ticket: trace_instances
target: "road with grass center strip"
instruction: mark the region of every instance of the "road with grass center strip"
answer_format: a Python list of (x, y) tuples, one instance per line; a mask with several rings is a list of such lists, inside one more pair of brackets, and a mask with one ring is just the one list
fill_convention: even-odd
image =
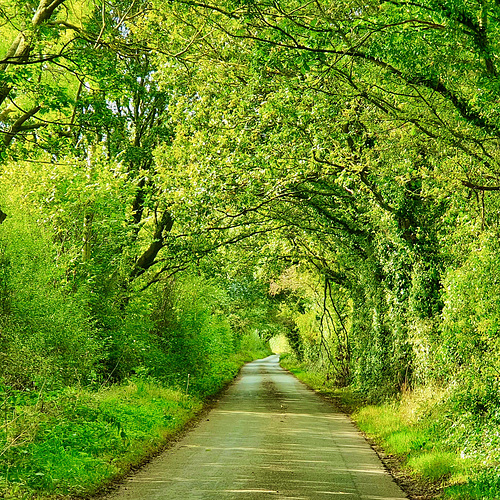
[(202, 499), (280, 499), (402, 500), (407, 498), (386, 471), (375, 453), (349, 419), (279, 366), (277, 355), (247, 364), (237, 379), (203, 421), (174, 446), (126, 481), (119, 489), (109, 496), (109, 500)]

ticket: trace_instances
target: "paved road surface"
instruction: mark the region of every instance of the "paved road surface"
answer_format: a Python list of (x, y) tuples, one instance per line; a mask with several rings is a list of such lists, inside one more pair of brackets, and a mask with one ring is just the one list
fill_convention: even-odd
[(108, 498), (114, 500), (277, 499), (402, 500), (407, 498), (384, 469), (377, 456), (346, 416), (336, 412), (332, 406), (279, 367), (277, 355), (245, 365), (237, 381), (201, 423), (178, 443), (135, 475), (127, 480), (120, 489)]

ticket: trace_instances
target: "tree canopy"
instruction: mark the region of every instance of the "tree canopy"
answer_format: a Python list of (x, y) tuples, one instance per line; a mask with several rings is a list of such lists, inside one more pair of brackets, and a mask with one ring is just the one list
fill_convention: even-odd
[[(11, 314), (17, 291), (26, 275), (21, 262), (43, 253), (47, 267), (39, 282), (76, 302), (93, 333), (85, 342), (97, 342), (94, 362), (102, 376), (123, 376), (146, 358), (119, 345), (135, 341), (134, 325), (143, 317), (144, 346), (153, 332), (162, 331), (158, 352), (174, 352), (169, 330), (175, 324), (176, 294), (188, 292), (175, 281), (182, 275), (194, 287), (203, 286), (191, 275), (198, 272), (213, 284), (229, 293), (222, 312), (246, 303), (254, 312), (230, 316), (234, 329), (257, 323), (265, 337), (284, 331), (298, 356), (324, 365), (340, 383), (390, 393), (407, 384), (452, 379), (463, 372), (493, 378), (499, 367), (497, 358), (485, 355), (497, 344), (495, 247), (497, 238), (499, 177), (498, 74), (498, 2), (426, 0), (418, 1), (226, 1), (219, 2), (118, 0), (71, 3), (64, 0), (29, 2), (5, 1), (0, 6), (2, 49), (0, 90), (1, 170), (0, 217), (5, 288), (5, 317)], [(254, 291), (261, 293), (264, 306), (257, 304)]]

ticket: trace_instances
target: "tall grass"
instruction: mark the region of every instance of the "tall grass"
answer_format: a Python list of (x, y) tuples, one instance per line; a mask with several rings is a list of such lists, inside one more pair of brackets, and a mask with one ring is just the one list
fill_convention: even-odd
[(126, 473), (131, 466), (143, 460), (160, 446), (170, 436), (179, 431), (201, 406), (200, 402), (186, 395), (141, 379), (133, 379), (126, 384), (91, 392), (82, 388), (67, 388), (60, 391), (34, 394), (22, 401), (16, 400), (13, 394), (3, 400), (4, 414), (0, 462), (1, 494), (7, 498), (20, 498), (21, 493), (27, 498), (34, 498), (41, 494), (70, 496), (94, 493), (105, 484)]
[(202, 398), (219, 390), (235, 376), (243, 363), (270, 354), (256, 339), (249, 339), (245, 350), (228, 358), (224, 368), (207, 374), (206, 378), (198, 381), (196, 394), (191, 394), (191, 388), (175, 389), (166, 387), (146, 373), (133, 377), (123, 384), (93, 390), (81, 387), (68, 387), (58, 390), (14, 390), (4, 385), (0, 394), (0, 415), (2, 419), (0, 430), (0, 497), (9, 499), (64, 498), (94, 494), (111, 482), (125, 475), (130, 469), (158, 451), (196, 415), (203, 405)]

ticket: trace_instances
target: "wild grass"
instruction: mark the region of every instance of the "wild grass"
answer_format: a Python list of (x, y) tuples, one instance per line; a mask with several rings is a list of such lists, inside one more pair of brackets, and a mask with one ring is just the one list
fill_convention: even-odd
[(221, 390), (224, 385), (231, 381), (245, 362), (269, 355), (270, 351), (256, 342), (251, 342), (239, 353), (231, 356), (203, 378), (194, 381), (195, 391), (192, 386), (175, 389), (163, 386), (159, 381), (147, 375), (132, 377), (126, 383), (92, 390), (84, 387), (71, 387), (50, 391), (42, 385), (38, 391), (18, 390), (0, 385), (0, 498), (13, 499), (59, 499), (89, 496), (96, 493), (157, 452), (196, 415), (203, 405), (203, 399)]
[(131, 466), (142, 461), (164, 443), (167, 438), (180, 430), (201, 406), (200, 402), (181, 393), (144, 380), (134, 379), (124, 385), (107, 388), (94, 392), (81, 388), (68, 388), (57, 392), (41, 393), (23, 401), (4, 401), (6, 412), (4, 420), (0, 461), (0, 482), (1, 494), (6, 498), (34, 498), (53, 495), (63, 496), (87, 495), (95, 492), (104, 485), (126, 473)]

